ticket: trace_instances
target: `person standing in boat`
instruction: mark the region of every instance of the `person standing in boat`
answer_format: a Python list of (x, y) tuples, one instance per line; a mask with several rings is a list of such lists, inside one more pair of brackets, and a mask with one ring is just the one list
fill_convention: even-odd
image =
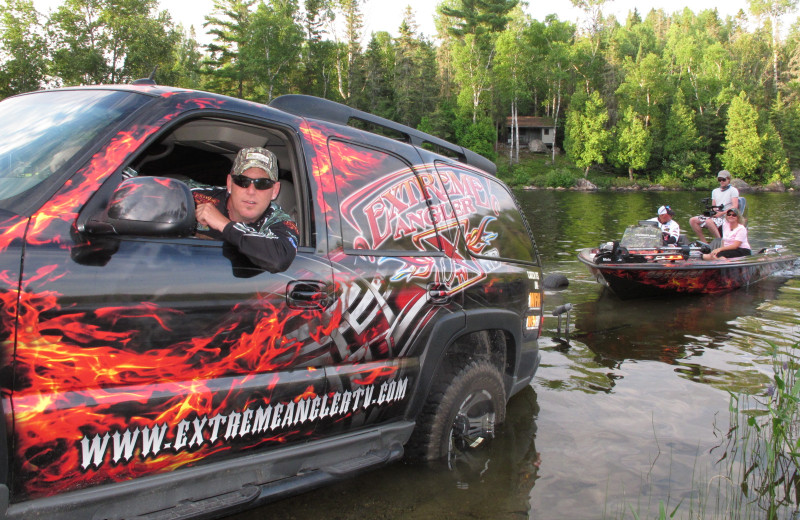
[(680, 226), (674, 219), (673, 221), (674, 211), (669, 205), (665, 206), (660, 206), (657, 211), (657, 216), (648, 220), (657, 222), (662, 233), (662, 237), (664, 245), (673, 245), (677, 244), (680, 234)]
[(737, 208), (729, 208), (725, 214), (725, 220), (722, 227), (723, 231), (722, 236), (722, 246), (713, 250), (709, 253), (703, 255), (703, 259), (708, 260), (716, 259), (721, 257), (728, 258), (747, 256), (752, 254), (750, 245), (748, 241), (748, 234), (742, 216)]
[(726, 217), (726, 211), (731, 208), (738, 208), (739, 202), (739, 190), (731, 185), (732, 179), (730, 172), (726, 170), (721, 170), (717, 175), (717, 179), (721, 186), (714, 189), (711, 196), (712, 200), (712, 206), (717, 207), (722, 207), (722, 210), (716, 210), (713, 216), (709, 217), (701, 215), (691, 217), (689, 221), (690, 225), (701, 241), (706, 241), (702, 228), (708, 229), (712, 238), (720, 238), (720, 227), (724, 224)]

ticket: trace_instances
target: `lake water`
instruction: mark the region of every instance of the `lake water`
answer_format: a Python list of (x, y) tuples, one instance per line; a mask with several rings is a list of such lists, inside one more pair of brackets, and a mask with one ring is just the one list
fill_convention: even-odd
[[(508, 420), (490, 448), (471, 465), (454, 471), (398, 463), (337, 484), (230, 518), (241, 520), (270, 517), (286, 519), (483, 519), (554, 519), (657, 518), (661, 503), (676, 518), (723, 518), (706, 499), (708, 494), (735, 496), (738, 490), (724, 488), (724, 435), (729, 426), (729, 392), (764, 392), (772, 375), (771, 341), (785, 349), (800, 340), (800, 267), (727, 295), (622, 301), (605, 291), (576, 259), (577, 250), (621, 237), (628, 224), (654, 216), (658, 206), (669, 203), (676, 211), (676, 219), (692, 241), (688, 218), (704, 209), (700, 200), (708, 194), (687, 192), (641, 192), (587, 193), (545, 190), (516, 193), (533, 228), (546, 274), (563, 273), (571, 283), (565, 289), (545, 293), (545, 332), (540, 344), (543, 360), (533, 384), (509, 403)], [(746, 193), (749, 236), (753, 249), (780, 243), (800, 252), (800, 195), (792, 193)], [(562, 303), (573, 303), (567, 338), (565, 318), (560, 325), (550, 312)]]

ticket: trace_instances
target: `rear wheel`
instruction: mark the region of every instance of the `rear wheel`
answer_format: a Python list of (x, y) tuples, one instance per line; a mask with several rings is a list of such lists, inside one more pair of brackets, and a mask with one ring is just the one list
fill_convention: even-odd
[(417, 422), (417, 426), (407, 447), (407, 455), (412, 459), (432, 461), (445, 458), (451, 466), (468, 455), (469, 451), (483, 445), (494, 437), (496, 426), (505, 420), (506, 397), (501, 374), (495, 366), (484, 360), (465, 362), (449, 362), (443, 374), (434, 385)]

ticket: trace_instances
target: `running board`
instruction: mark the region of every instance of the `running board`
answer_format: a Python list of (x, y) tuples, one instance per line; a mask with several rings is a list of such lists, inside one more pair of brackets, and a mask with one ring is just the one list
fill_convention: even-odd
[(253, 507), (290, 494), (294, 495), (306, 492), (347, 475), (352, 475), (364, 469), (377, 467), (402, 457), (403, 449), (398, 445), (393, 449), (385, 449), (375, 450), (364, 455), (302, 474), (263, 485), (247, 485), (237, 491), (197, 501), (185, 501), (175, 507), (138, 516), (132, 518), (136, 520), (182, 520), (207, 516), (211, 513), (217, 512), (241, 510), (244, 506)]
[(166, 510), (158, 511), (139, 516), (131, 517), (137, 520), (180, 520), (192, 518), (197, 518), (214, 511), (235, 510), (246, 504), (253, 502), (260, 495), (260, 487), (253, 485), (248, 485), (237, 491), (197, 501), (186, 501), (175, 507)]

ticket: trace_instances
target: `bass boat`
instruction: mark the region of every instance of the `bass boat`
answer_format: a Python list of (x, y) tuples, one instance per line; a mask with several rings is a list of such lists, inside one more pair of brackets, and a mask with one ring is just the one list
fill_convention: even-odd
[(776, 272), (791, 269), (798, 257), (780, 245), (761, 249), (750, 256), (727, 259), (703, 260), (701, 254), (711, 252), (711, 245), (698, 241), (687, 244), (684, 236), (678, 245), (663, 245), (661, 233), (655, 222), (641, 220), (637, 226), (628, 226), (621, 241), (607, 242), (596, 248), (582, 249), (577, 258), (586, 265), (599, 283), (607, 287), (618, 296), (624, 299), (648, 296), (691, 294), (719, 294), (749, 286)]

